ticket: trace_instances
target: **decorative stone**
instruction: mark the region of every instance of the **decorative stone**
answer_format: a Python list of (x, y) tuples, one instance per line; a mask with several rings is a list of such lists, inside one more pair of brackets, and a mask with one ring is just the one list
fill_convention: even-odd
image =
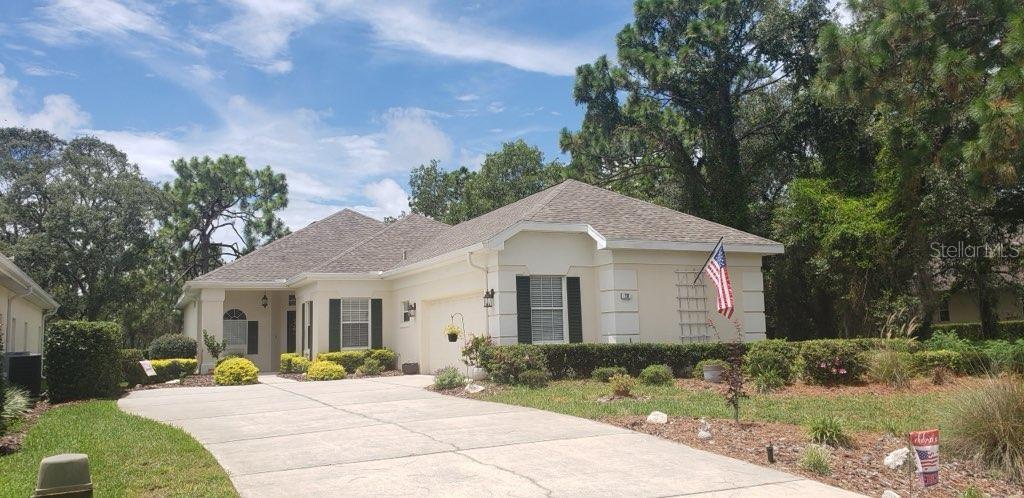
[(708, 422), (702, 417), (699, 422), (700, 423), (698, 431), (698, 438), (703, 441), (706, 441), (712, 438), (712, 435), (710, 431), (710, 426)]
[(165, 382), (165, 384), (178, 384), (182, 381), (179, 379), (175, 379)]
[(471, 383), (465, 387), (465, 392), (473, 394), (481, 392), (486, 388), (481, 385), (475, 383)]
[(665, 413), (658, 411), (652, 411), (647, 418), (647, 423), (662, 424), (666, 424), (668, 421), (668, 417)]
[(901, 498), (900, 495), (892, 490), (887, 489), (883, 492), (882, 497), (883, 498)]

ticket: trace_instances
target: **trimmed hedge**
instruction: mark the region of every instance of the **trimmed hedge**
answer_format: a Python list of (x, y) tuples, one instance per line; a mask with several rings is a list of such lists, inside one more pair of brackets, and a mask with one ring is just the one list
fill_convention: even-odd
[(107, 397), (117, 395), (122, 375), (119, 347), (122, 342), (121, 328), (116, 322), (62, 321), (51, 322), (48, 326), (44, 344), (44, 367), (49, 397), (52, 402), (98, 397)]
[(778, 376), (787, 384), (792, 382), (797, 373), (797, 361), (800, 356), (800, 347), (799, 343), (788, 342), (784, 340), (765, 340), (752, 343), (748, 346), (745, 358), (745, 364), (748, 375), (752, 377), (757, 377), (769, 371), (773, 371)]
[(959, 337), (971, 340), (994, 339), (1004, 339), (1012, 342), (1018, 339), (1024, 338), (1024, 320), (1013, 320), (998, 322), (996, 327), (997, 333), (997, 337), (993, 338), (986, 338), (982, 336), (981, 323), (957, 323), (933, 324), (931, 327), (932, 334), (939, 332), (955, 332)]
[(346, 370), (341, 365), (331, 361), (321, 360), (312, 363), (308, 368), (306, 378), (312, 381), (323, 381), (344, 379), (346, 376)]
[(668, 385), (673, 383), (674, 379), (671, 369), (666, 365), (650, 365), (640, 372), (638, 379), (641, 383), (649, 385)]
[(177, 358), (171, 359), (151, 360), (151, 364), (157, 375), (149, 380), (156, 383), (166, 382), (170, 380), (179, 379), (185, 376), (194, 374), (198, 365), (198, 361), (193, 358)]
[(353, 350), (317, 353), (316, 361), (329, 361), (340, 365), (345, 368), (347, 373), (355, 373), (358, 368), (363, 365), (366, 358), (374, 358), (381, 366), (385, 370), (390, 370), (394, 369), (394, 365), (397, 358), (397, 353), (387, 348), (381, 348), (379, 349)]
[(574, 343), (570, 344), (536, 345), (511, 345), (497, 346), (489, 349), (518, 348), (527, 347), (534, 348), (544, 356), (547, 367), (553, 379), (589, 377), (596, 368), (618, 366), (626, 369), (630, 375), (636, 376), (645, 368), (654, 364), (669, 365), (675, 377), (687, 377), (698, 362), (704, 359), (727, 359), (729, 354), (729, 343), (660, 344), (656, 343), (621, 344)]
[(258, 382), (259, 369), (249, 359), (234, 357), (225, 360), (219, 363), (214, 370), (214, 380), (217, 385), (237, 385), (254, 384)]
[(309, 359), (300, 355), (299, 357), (291, 359), (290, 364), (290, 371), (293, 373), (306, 373), (311, 363)]
[(293, 373), (292, 361), (293, 359), (303, 357), (297, 353), (285, 353), (280, 355), (279, 364), (279, 373)]
[(548, 371), (546, 358), (544, 350), (545, 346), (524, 344), (489, 347), (481, 351), (481, 364), (492, 380), (498, 383), (507, 384), (517, 384), (521, 382), (521, 377), (523, 373), (531, 370)]
[(619, 367), (600, 367), (593, 370), (590, 376), (593, 380), (607, 383), (612, 376), (619, 374), (628, 374), (625, 368)]
[(176, 333), (162, 335), (153, 340), (149, 347), (149, 359), (153, 360), (166, 359), (197, 358), (197, 344), (196, 340), (183, 334)]

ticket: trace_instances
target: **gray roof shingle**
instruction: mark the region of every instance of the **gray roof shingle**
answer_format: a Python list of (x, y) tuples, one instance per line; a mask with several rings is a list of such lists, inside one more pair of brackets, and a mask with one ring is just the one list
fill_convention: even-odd
[(626, 240), (715, 243), (722, 236), (726, 244), (778, 246), (776, 242), (684, 213), (573, 180), (567, 181), (465, 222), (451, 226), (417, 214), (411, 214), (389, 225), (347, 209), (325, 218), (196, 279), (196, 281), (243, 281), (260, 282), (287, 279), (303, 273), (363, 273), (396, 269), (489, 240), (511, 226), (524, 221), (558, 223), (589, 224), (609, 241)]
[(345, 209), (313, 223), (195, 279), (198, 282), (270, 282), (287, 279), (297, 274), (310, 270), (323, 263), (327, 259), (362, 242), (385, 228), (384, 223), (349, 209)]

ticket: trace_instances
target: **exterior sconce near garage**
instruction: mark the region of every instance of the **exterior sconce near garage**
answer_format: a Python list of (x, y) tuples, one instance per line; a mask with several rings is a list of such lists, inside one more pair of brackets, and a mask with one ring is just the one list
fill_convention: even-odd
[(416, 311), (417, 307), (416, 303), (412, 302), (408, 304), (408, 307), (407, 311), (409, 318), (417, 316), (416, 315)]
[(494, 305), (494, 298), (495, 292), (492, 288), (484, 292), (485, 293), (483, 297), (484, 301), (484, 308), (492, 308)]
[(269, 303), (269, 300), (267, 295), (265, 291), (260, 301), (263, 308), (267, 308)]

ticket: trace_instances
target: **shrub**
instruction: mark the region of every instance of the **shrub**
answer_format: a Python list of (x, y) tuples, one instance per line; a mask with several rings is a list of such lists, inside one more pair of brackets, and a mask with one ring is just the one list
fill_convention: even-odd
[(249, 360), (245, 358), (227, 358), (215, 367), (213, 376), (216, 384), (221, 385), (237, 385), (254, 384), (258, 382), (258, 377), (259, 369)]
[(629, 397), (636, 386), (636, 380), (628, 374), (617, 374), (612, 376), (609, 381), (612, 387), (613, 394), (617, 396)]
[(731, 366), (727, 361), (719, 359), (706, 359), (708, 360), (703, 360), (697, 363), (692, 372), (693, 377), (701, 379), (704, 378), (704, 366), (721, 366), (726, 372)]
[(230, 359), (246, 359), (245, 355), (235, 353), (229, 354), (218, 359), (215, 366), (218, 366), (224, 362)]
[(32, 399), (28, 391), (18, 387), (10, 386), (3, 389), (3, 394), (0, 398), (0, 427), (19, 419), (32, 408)]
[(462, 359), (463, 363), (470, 367), (483, 368), (482, 357), (486, 354), (484, 350), (491, 348), (493, 345), (492, 338), (488, 335), (470, 335), (461, 351)]
[(206, 329), (202, 330), (203, 343), (210, 355), (216, 362), (221, 356), (227, 347), (226, 339), (219, 342), (217, 342), (214, 336), (208, 333)]
[(750, 344), (745, 357), (746, 371), (752, 377), (757, 378), (761, 372), (771, 370), (786, 383), (790, 383), (795, 375), (794, 365), (799, 355), (799, 348), (798, 344), (788, 342), (784, 340), (764, 340)]
[[(986, 339), (982, 334), (981, 323), (948, 323), (944, 324), (932, 325), (931, 329), (933, 336), (937, 333), (947, 331), (951, 331), (956, 332), (959, 337), (970, 340), (977, 340)], [(1010, 321), (997, 322), (997, 337), (987, 339), (1004, 339), (1010, 341), (1014, 341), (1024, 337), (1024, 320), (1014, 320)]]
[(144, 360), (144, 355), (142, 350), (136, 349), (120, 349), (119, 354), (122, 376), (123, 381), (130, 387), (147, 383), (149, 379), (143, 368), (139, 362)]
[(380, 362), (376, 359), (371, 357), (365, 359), (362, 365), (357, 368), (357, 372), (361, 375), (378, 375), (381, 373), (382, 369)]
[(813, 421), (809, 429), (811, 439), (814, 443), (836, 447), (848, 447), (851, 442), (850, 437), (845, 433), (842, 420), (834, 416), (829, 415), (817, 419)]
[(466, 378), (456, 367), (445, 367), (436, 372), (434, 382), (434, 386), (438, 389), (447, 390), (462, 387), (466, 385)]
[(923, 345), (926, 350), (946, 350), (959, 352), (974, 349), (974, 347), (969, 340), (960, 338), (955, 330), (939, 330), (933, 332), (931, 337), (923, 341)]
[(149, 347), (149, 359), (153, 360), (177, 358), (197, 358), (197, 345), (196, 340), (183, 334), (177, 333), (173, 333), (160, 336), (153, 340)]
[(804, 365), (804, 379), (809, 382), (824, 385), (847, 384), (857, 382), (867, 369), (867, 360), (863, 354), (863, 349), (856, 342), (845, 340), (814, 340), (802, 342), (800, 354)]
[(596, 381), (605, 382), (609, 382), (611, 377), (617, 374), (628, 374), (628, 371), (622, 367), (600, 367), (593, 370), (591, 374), (591, 378)]
[(824, 476), (831, 475), (831, 471), (829, 459), (830, 459), (828, 448), (817, 445), (808, 445), (805, 449), (801, 458), (800, 463), (801, 468), (813, 473)]
[(896, 351), (884, 350), (875, 352), (870, 357), (869, 376), (873, 381), (884, 383), (896, 388), (902, 388), (907, 387), (916, 369), (914, 365), (913, 358), (910, 353)]
[(948, 350), (928, 350), (915, 353), (912, 358), (914, 367), (918, 372), (930, 372), (939, 367), (947, 369), (955, 373), (960, 374), (964, 373), (966, 369), (964, 363), (963, 355), (960, 352)]
[[(553, 378), (560, 379), (569, 376), (590, 377), (595, 368), (617, 366), (625, 368), (630, 375), (637, 375), (646, 367), (653, 364), (669, 365), (676, 377), (688, 376), (698, 362), (704, 359), (727, 359), (729, 354), (728, 344), (720, 343), (699, 343), (677, 344), (649, 343), (623, 344), (574, 343), (564, 344), (534, 345), (546, 358), (548, 369)], [(492, 350), (523, 346), (521, 344), (488, 348)]]
[(638, 378), (641, 383), (649, 385), (664, 385), (673, 384), (674, 378), (671, 369), (666, 365), (651, 365), (641, 371), (641, 372)]
[(958, 392), (953, 398), (946, 412), (943, 427), (947, 429), (949, 444), (954, 451), (977, 462), (986, 468), (1002, 473), (1011, 479), (1024, 483), (1024, 433), (1021, 429), (1024, 425), (1024, 381), (1018, 378), (1006, 377), (991, 380), (983, 386)]
[(292, 360), (301, 357), (298, 353), (284, 353), (280, 355), (279, 366), (279, 373), (293, 373)]
[(151, 360), (151, 364), (157, 375), (150, 380), (157, 382), (165, 382), (170, 380), (179, 379), (183, 377), (194, 373), (198, 365), (198, 361), (193, 358), (180, 358), (178, 359), (173, 359)]
[(767, 394), (773, 391), (780, 389), (786, 385), (786, 383), (781, 375), (777, 373), (772, 369), (761, 369), (756, 376), (753, 378), (756, 391), (761, 394)]
[(498, 383), (513, 384), (519, 382), (519, 375), (528, 370), (547, 370), (546, 357), (540, 347), (535, 345), (513, 345), (490, 348), (487, 353), (483, 358), (484, 368), (490, 376), (492, 380)]
[(1004, 340), (1000, 340), (986, 341), (981, 344), (981, 350), (988, 358), (990, 367), (994, 373), (1009, 372), (1024, 373), (1024, 339), (1019, 339), (1014, 343)]
[(367, 355), (367, 350), (354, 350), (350, 351), (342, 351), (319, 353), (316, 358), (317, 361), (327, 361), (332, 362), (341, 366), (345, 369), (347, 373), (353, 373), (361, 366)]
[(55, 402), (76, 399), (113, 396), (118, 392), (122, 373), (118, 347), (122, 341), (120, 325), (112, 322), (56, 321), (49, 324), (45, 337), (44, 352), (46, 359), (44, 367), (50, 401)]
[(518, 383), (526, 386), (530, 388), (541, 388), (546, 386), (549, 380), (549, 375), (546, 370), (532, 369), (528, 369), (520, 374), (518, 378)]
[(307, 379), (313, 381), (323, 381), (338, 380), (346, 378), (346, 369), (339, 364), (331, 361), (322, 360), (318, 360), (309, 365), (306, 374)]
[(298, 356), (290, 360), (290, 371), (293, 373), (306, 373), (311, 363), (309, 359), (302, 356)]
[(385, 348), (380, 349), (374, 349), (370, 350), (368, 358), (371, 358), (375, 360), (379, 363), (382, 370), (392, 370), (395, 368), (395, 364), (398, 354), (392, 350)]

